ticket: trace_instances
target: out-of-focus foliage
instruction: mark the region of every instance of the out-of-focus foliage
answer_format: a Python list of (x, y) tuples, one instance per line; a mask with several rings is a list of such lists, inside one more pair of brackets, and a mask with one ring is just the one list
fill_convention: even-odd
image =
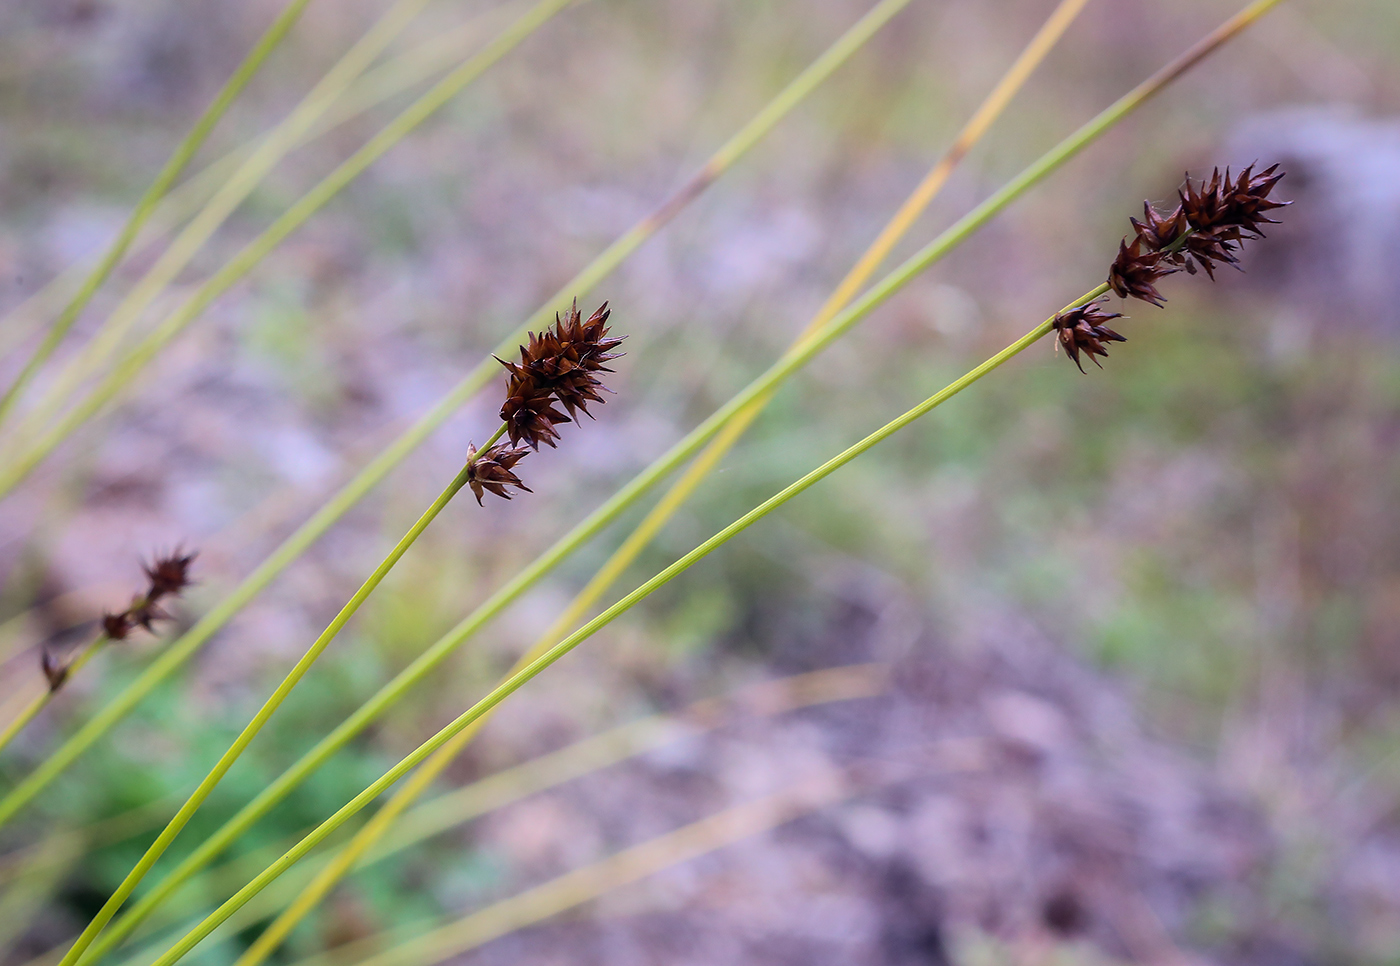
[[(623, 582), (627, 589), (828, 456), (959, 374), (1099, 279), (1143, 198), (1169, 200), (1182, 174), (1278, 150), (1294, 205), (1236, 275), (1168, 279), (1166, 309), (1132, 304), (1111, 360), (1082, 376), (1047, 342), (812, 491), (657, 595), (514, 699), (443, 783), (450, 787), (610, 725), (762, 677), (872, 659), (910, 662), (900, 701), (740, 724), (713, 745), (670, 752), (539, 798), (358, 874), (295, 934), (282, 960), (468, 909), (744, 797), (809, 753), (897, 758), (920, 740), (1004, 740), (1022, 750), (978, 758), (988, 780), (964, 778), (955, 754), (924, 764), (916, 791), (855, 802), (767, 839), (748, 862), (713, 859), (653, 890), (632, 890), (591, 918), (486, 947), (479, 960), (650, 961), (670, 929), (736, 937), (727, 961), (925, 961), (994, 962), (1053, 941), (1063, 954), (1141, 960), (1176, 945), (1221, 962), (1390, 962), (1400, 936), (1400, 374), (1399, 225), (1400, 217), (1400, 5), (1288, 0), (1278, 10), (928, 273), (786, 389)], [(0, 556), (6, 691), (38, 676), (30, 646), (124, 601), (140, 581), (137, 559), (182, 540), (203, 550), (187, 617), (212, 603), (394, 428), (433, 400), (543, 297), (649, 208), (864, 9), (850, 0), (594, 0), (566, 12), (379, 164), (177, 342), (119, 411), (92, 424), (0, 508)], [(168, 868), (428, 643), (782, 351), (1050, 9), (1042, 0), (916, 2), (735, 170), (603, 286), (628, 350), (599, 418), (527, 463), (533, 497), (449, 507), (231, 773), (159, 868)], [(275, 4), (65, 1), (0, 5), (0, 308), (12, 306), (112, 232), (178, 137), (269, 19)], [(3, 841), (14, 848), (186, 794), (361, 578), (495, 424), (495, 391), (471, 406), (53, 789)], [(1226, 15), (1221, 3), (1095, 1), (908, 241), (907, 252)], [(478, 695), (549, 622), (635, 518), (577, 556), (263, 822), (238, 852), (279, 844), (324, 817)], [(378, 12), (379, 3), (317, 3), (204, 152), (206, 163), (277, 121)], [(143, 830), (78, 858), (15, 941), (11, 964), (48, 950), (88, 919), (166, 817), (157, 807)], [(392, 114), (395, 100), (295, 153), (190, 270), (198, 280)], [(93, 663), (0, 763), (7, 786), (150, 659), (159, 645), (138, 641)], [(994, 919), (970, 898), (998, 894), (959, 850), (979, 827), (1007, 878), (1035, 877)], [(487, 14), (488, 4), (440, 0), (395, 50), (404, 50)], [(835, 895), (844, 848), (861, 858), (824, 939), (791, 898)], [(1056, 817), (1096, 812), (1101, 841), (1058, 848)], [(1031, 755), (1011, 738), (1049, 720), (1065, 730)], [(880, 849), (888, 828), (913, 839), (914, 873)], [(197, 952), (201, 962), (229, 963), (253, 932)], [(1209, 835), (1155, 838), (1143, 829), (1194, 827), (1209, 812)], [(0, 331), (8, 374), (29, 335)], [(116, 297), (105, 293), (78, 329), (89, 332)], [(924, 691), (916, 669), (956, 683)]]

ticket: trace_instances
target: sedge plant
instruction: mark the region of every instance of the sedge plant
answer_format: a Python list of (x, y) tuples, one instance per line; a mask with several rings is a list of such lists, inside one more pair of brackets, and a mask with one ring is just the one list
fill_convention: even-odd
[(1094, 361), (1107, 356), (1107, 345), (1127, 340), (1106, 323), (1121, 316), (1101, 310), (1100, 299), (1109, 292), (1159, 305), (1165, 300), (1155, 286), (1163, 278), (1181, 270), (1211, 274), (1216, 266), (1237, 263), (1237, 250), (1244, 239), (1262, 237), (1259, 225), (1271, 222), (1266, 213), (1285, 204), (1268, 197), (1282, 176), (1276, 165), (1257, 174), (1249, 167), (1234, 178), (1218, 171), (1198, 188), (1188, 180), (1182, 191), (1180, 207), (1164, 216), (1147, 207), (1147, 222), (1133, 222), (1135, 237), (1130, 246), (1125, 240), (1110, 267), (1107, 280), (1077, 298), (992, 357), (775, 494), (653, 576), (504, 681), (373, 782), (236, 893), (153, 962), (152, 966), (173, 966), (224, 921), (380, 795), (453, 738), (604, 627), (744, 531), (864, 453), (909, 426), (1054, 331), (1057, 343), (1082, 371), (1081, 355)]
[[(936, 196), (953, 169), (981, 137), (1080, 12), (1087, 0), (1062, 0), (953, 141), (952, 146), (924, 178), (806, 327), (804, 335), (818, 328), (852, 299)], [(331, 891), (335, 885), (461, 753), (487, 723), (485, 717), (456, 736), (411, 776), (300, 893), (242, 954), (234, 966), (258, 966)], [(771, 393), (738, 414), (709, 444), (536, 642), (516, 660), (515, 671), (537, 657), (579, 621), (596, 600), (610, 587), (756, 418), (771, 397)]]
[[(958, 222), (910, 258), (800, 345), (793, 348), (767, 371), (638, 476), (421, 655), (261, 793), (134, 906), (93, 953), (110, 947), (187, 877), (208, 862), (300, 782), (506, 606), (715, 435), (739, 412), (783, 381), (916, 276), (1103, 133), (1272, 7), (1278, 0), (1260, 0), (1245, 9), (1062, 142)], [(473, 717), (433, 741), (424, 755), (434, 751), (477, 718)], [(375, 796), (357, 798), (333, 824), (337, 828)], [(418, 758), (396, 773), (395, 781), (423, 759)], [(334, 828), (313, 833), (319, 841)], [(306, 853), (298, 850), (287, 866)], [(479, 709), (483, 715), (494, 703)]]
[[(7, 822), (160, 684), (191, 658), (215, 634), (453, 414), (484, 387), (499, 369), (489, 358), (465, 376), (410, 427), (398, 435), (191, 628), (174, 642), (148, 667), (66, 741), (42, 760), (35, 770), (0, 799), (0, 826)], [(528, 331), (543, 328), (572, 296), (588, 293), (731, 168), (817, 87), (854, 54), (911, 0), (881, 0), (735, 133), (696, 172), (654, 210), (621, 235), (498, 344), (495, 352), (508, 354)], [(501, 36), (494, 43), (497, 47), (518, 38)], [(457, 84), (466, 65), (451, 76)]]

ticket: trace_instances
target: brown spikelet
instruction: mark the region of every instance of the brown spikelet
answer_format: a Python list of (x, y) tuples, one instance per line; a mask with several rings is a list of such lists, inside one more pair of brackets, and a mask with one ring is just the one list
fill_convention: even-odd
[(1111, 266), (1107, 281), (1113, 292), (1121, 297), (1131, 297), (1146, 301), (1160, 307), (1167, 300), (1154, 285), (1158, 280), (1176, 271), (1165, 259), (1161, 252), (1152, 250), (1145, 245), (1143, 237), (1139, 234), (1129, 245), (1125, 237), (1120, 243), (1119, 252)]
[(125, 640), (135, 628), (140, 627), (154, 633), (154, 621), (171, 619), (171, 615), (158, 605), (165, 598), (177, 596), (192, 583), (189, 570), (198, 553), (184, 553), (178, 549), (168, 555), (156, 558), (151, 564), (142, 566), (149, 582), (146, 594), (134, 596), (128, 608), (119, 613), (105, 613), (100, 622), (103, 634), (113, 641)]
[(507, 500), (512, 499), (507, 487), (514, 486), (526, 492), (532, 492), (512, 470), (513, 466), (532, 451), (523, 447), (514, 447), (498, 444), (478, 454), (475, 446), (469, 443), (468, 454), (470, 474), (467, 481), (480, 506), (484, 493), (488, 491)]
[(58, 657), (46, 646), (41, 653), (40, 662), (41, 670), (47, 680), (50, 693), (57, 692), (63, 685), (67, 679), (69, 671), (67, 663), (61, 663)]
[(1081, 351), (1097, 365), (1101, 366), (1096, 357), (1107, 357), (1106, 342), (1126, 342), (1126, 338), (1106, 325), (1108, 321), (1123, 317), (1120, 313), (1103, 312), (1099, 302), (1095, 301), (1071, 310), (1057, 314), (1052, 324), (1057, 334), (1058, 344), (1064, 348), (1069, 358), (1084, 372), (1080, 357)]
[(512, 373), (508, 383), (506, 400), (499, 414), (505, 423), (512, 446), (523, 441), (536, 451), (542, 442), (553, 448), (559, 435), (553, 426), (570, 421), (569, 417), (554, 407), (555, 397), (552, 390), (536, 381), (527, 371)]
[(1144, 201), (1144, 223), (1134, 218), (1129, 218), (1134, 230), (1146, 249), (1152, 251), (1159, 251), (1175, 243), (1190, 228), (1181, 205), (1165, 216), (1156, 211), (1148, 201)]
[(105, 613), (101, 621), (103, 632), (107, 637), (113, 640), (124, 640), (135, 625), (128, 611), (124, 611), (118, 614)]
[[(575, 420), (579, 411), (588, 416), (588, 403), (603, 403), (606, 388), (597, 377), (598, 373), (611, 372), (606, 363), (618, 357), (613, 351), (621, 344), (623, 338), (609, 337), (607, 323), (611, 312), (606, 302), (585, 321), (581, 318), (576, 299), (564, 318), (557, 315), (555, 324), (543, 332), (529, 334), (528, 345), (520, 347), (520, 363), (497, 359), (509, 372), (506, 402), (501, 411), (512, 445), (524, 442), (536, 450), (541, 442), (554, 447), (558, 434), (553, 426)], [(555, 401), (563, 406), (568, 415), (552, 407)]]
[(1238, 265), (1236, 253), (1243, 240), (1264, 238), (1260, 225), (1278, 223), (1264, 214), (1291, 203), (1270, 200), (1269, 195), (1284, 175), (1275, 164), (1256, 175), (1251, 164), (1232, 179), (1228, 167), (1223, 176), (1217, 167), (1209, 179), (1195, 185), (1188, 176), (1179, 194), (1181, 201), (1180, 209), (1191, 230), (1180, 253), (1175, 257), (1191, 272), (1197, 264), (1213, 278), (1213, 267), (1218, 264)]
[(166, 596), (178, 595), (190, 584), (189, 569), (197, 553), (182, 554), (178, 548), (174, 552), (143, 567), (149, 581), (148, 599), (154, 602)]

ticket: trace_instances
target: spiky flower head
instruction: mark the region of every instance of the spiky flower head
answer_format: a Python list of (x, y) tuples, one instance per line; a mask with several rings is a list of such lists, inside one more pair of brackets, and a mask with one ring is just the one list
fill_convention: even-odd
[(124, 640), (133, 628), (134, 624), (128, 611), (115, 614), (106, 612), (101, 619), (101, 625), (105, 636), (113, 640)]
[(515, 464), (531, 452), (528, 448), (497, 444), (479, 454), (474, 445), (469, 444), (468, 453), (469, 470), (468, 483), (480, 506), (484, 493), (488, 491), (507, 500), (512, 499), (507, 487), (514, 486), (526, 492), (532, 492), (511, 469)]
[(1111, 266), (1107, 281), (1113, 292), (1121, 297), (1131, 297), (1146, 301), (1160, 307), (1167, 300), (1155, 286), (1156, 282), (1177, 270), (1166, 261), (1161, 252), (1148, 248), (1142, 237), (1138, 235), (1129, 245), (1126, 239), (1121, 241), (1118, 254)]
[[(589, 403), (604, 403), (601, 393), (607, 391), (596, 374), (613, 371), (605, 364), (621, 355), (611, 351), (620, 345), (623, 337), (609, 337), (607, 325), (610, 313), (606, 302), (586, 320), (582, 319), (576, 300), (564, 318), (556, 314), (556, 323), (542, 333), (529, 333), (528, 345), (520, 347), (520, 363), (497, 359), (509, 372), (506, 402), (501, 411), (512, 446), (523, 441), (536, 451), (542, 442), (553, 447), (558, 437), (556, 425), (575, 420), (579, 411), (591, 416), (587, 408)], [(568, 415), (553, 407), (556, 402), (563, 406)]]
[(554, 448), (559, 435), (554, 425), (570, 422), (570, 418), (555, 407), (556, 398), (551, 389), (541, 384), (525, 373), (513, 374), (508, 381), (507, 398), (499, 414), (506, 424), (509, 437), (513, 445), (523, 441), (536, 451), (542, 442)]
[(1084, 372), (1080, 357), (1081, 351), (1097, 365), (1101, 366), (1096, 357), (1107, 357), (1106, 342), (1126, 342), (1126, 338), (1106, 325), (1109, 321), (1122, 317), (1121, 313), (1104, 312), (1099, 300), (1087, 304), (1056, 315), (1051, 325), (1057, 334), (1058, 345), (1063, 347), (1071, 360)]
[(192, 552), (184, 555), (178, 548), (167, 556), (155, 560), (152, 564), (143, 566), (149, 581), (148, 599), (153, 602), (167, 596), (178, 595), (191, 583), (189, 570), (197, 554)]

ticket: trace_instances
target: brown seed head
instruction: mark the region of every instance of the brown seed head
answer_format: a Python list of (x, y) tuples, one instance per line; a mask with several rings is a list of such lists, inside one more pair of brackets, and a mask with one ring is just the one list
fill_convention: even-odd
[(1126, 338), (1107, 326), (1106, 322), (1123, 317), (1120, 313), (1103, 312), (1099, 302), (1095, 301), (1071, 310), (1057, 314), (1053, 322), (1053, 327), (1057, 334), (1058, 342), (1082, 372), (1084, 371), (1080, 358), (1081, 351), (1097, 365), (1101, 366), (1096, 357), (1107, 357), (1106, 342), (1125, 342)]
[(128, 611), (119, 614), (105, 613), (101, 621), (103, 632), (107, 637), (113, 640), (124, 640), (133, 628), (134, 624)]
[(191, 582), (189, 575), (190, 567), (197, 553), (182, 554), (178, 549), (167, 557), (159, 558), (150, 565), (142, 567), (151, 583), (147, 596), (149, 600), (155, 601), (167, 596), (180, 594)]
[(1144, 201), (1144, 223), (1134, 218), (1129, 218), (1137, 236), (1148, 251), (1159, 251), (1171, 245), (1190, 229), (1183, 210), (1180, 206), (1165, 216), (1156, 211), (1148, 201)]
[(1193, 229), (1200, 232), (1214, 232), (1231, 241), (1264, 237), (1259, 225), (1278, 223), (1263, 214), (1292, 203), (1272, 201), (1268, 196), (1284, 175), (1275, 164), (1256, 175), (1251, 164), (1232, 180), (1228, 167), (1223, 177), (1217, 167), (1209, 180), (1195, 185), (1188, 176), (1179, 194), (1184, 215)]
[(1113, 292), (1121, 297), (1131, 297), (1147, 301), (1160, 307), (1166, 300), (1156, 288), (1154, 282), (1176, 271), (1164, 258), (1161, 252), (1152, 250), (1145, 245), (1143, 237), (1139, 234), (1129, 246), (1125, 237), (1120, 243), (1120, 250), (1110, 269), (1108, 283)]
[[(576, 300), (564, 319), (557, 315), (555, 324), (540, 334), (530, 333), (527, 346), (520, 346), (521, 361), (517, 364), (498, 359), (510, 374), (505, 405), (500, 413), (507, 424), (512, 445), (524, 440), (535, 450), (542, 441), (552, 446), (558, 435), (553, 426), (576, 418), (578, 410), (589, 416), (587, 404), (605, 402), (599, 391), (607, 391), (595, 374), (612, 371), (605, 364), (620, 355), (611, 351), (622, 343), (622, 338), (609, 338), (607, 324), (610, 313), (606, 302), (586, 320), (581, 319)], [(551, 409), (551, 402), (559, 402), (567, 411), (567, 415)]]
[(468, 459), (471, 468), (467, 483), (481, 506), (484, 492), (488, 491), (507, 500), (512, 498), (506, 487), (513, 486), (527, 492), (532, 492), (512, 471), (513, 466), (532, 451), (523, 447), (514, 447), (498, 444), (478, 454), (474, 445), (469, 444)]
[(524, 441), (536, 451), (542, 442), (553, 448), (559, 435), (553, 426), (570, 421), (569, 417), (554, 407), (556, 398), (551, 388), (541, 384), (526, 371), (512, 373), (508, 381), (507, 398), (499, 414), (505, 422), (512, 445)]
[(68, 665), (60, 662), (58, 657), (47, 647), (42, 650), (40, 660), (41, 670), (48, 683), (50, 693), (58, 691), (66, 681), (69, 671)]

